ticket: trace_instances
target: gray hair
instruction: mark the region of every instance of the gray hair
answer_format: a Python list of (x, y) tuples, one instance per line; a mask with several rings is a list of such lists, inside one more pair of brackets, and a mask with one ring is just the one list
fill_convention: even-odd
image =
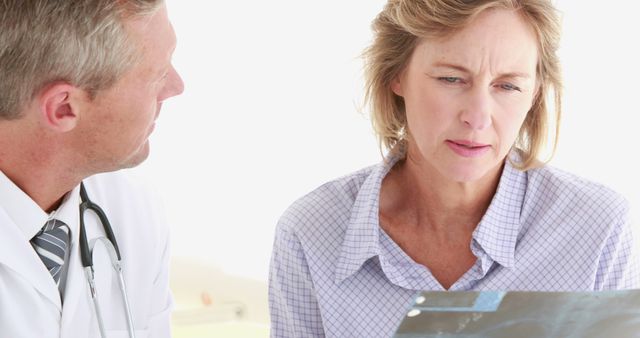
[(93, 96), (100, 90), (108, 88), (116, 82), (119, 78), (139, 57), (136, 46), (131, 43), (123, 22), (129, 18), (151, 14), (161, 7), (163, 0), (0, 0), (0, 120), (18, 119), (25, 105), (41, 90), (49, 84), (58, 81), (63, 81), (83, 89)]

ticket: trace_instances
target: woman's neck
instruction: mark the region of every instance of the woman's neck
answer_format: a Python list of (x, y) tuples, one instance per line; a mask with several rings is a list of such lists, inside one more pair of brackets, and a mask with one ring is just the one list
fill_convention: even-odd
[(498, 166), (480, 179), (472, 182), (458, 182), (448, 179), (426, 161), (409, 153), (405, 160), (395, 165), (384, 180), (382, 185), (380, 201), (380, 209), (383, 216), (396, 219), (396, 223), (412, 225), (432, 233), (440, 234), (444, 236), (458, 234), (462, 231), (468, 233), (473, 231), (488, 208), (498, 185), (502, 166)]

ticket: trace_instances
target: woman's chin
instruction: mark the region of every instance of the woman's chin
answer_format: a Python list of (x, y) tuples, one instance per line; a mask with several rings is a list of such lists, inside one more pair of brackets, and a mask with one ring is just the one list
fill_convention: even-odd
[(454, 182), (465, 183), (472, 183), (480, 180), (486, 177), (486, 175), (490, 172), (492, 168), (485, 164), (480, 164), (466, 163), (464, 164), (459, 164), (455, 165), (443, 166), (440, 170), (442, 175), (450, 180)]

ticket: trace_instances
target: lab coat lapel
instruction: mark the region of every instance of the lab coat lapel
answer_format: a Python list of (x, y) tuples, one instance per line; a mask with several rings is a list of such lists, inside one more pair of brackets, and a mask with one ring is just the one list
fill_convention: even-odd
[[(67, 277), (67, 284), (65, 289), (64, 308), (62, 312), (62, 324), (61, 337), (76, 337), (81, 338), (94, 336), (94, 332), (97, 328), (97, 324), (89, 287), (80, 256), (79, 233), (78, 227), (75, 227), (75, 232), (71, 247), (71, 255), (69, 259), (69, 271)], [(73, 219), (68, 220), (77, 225), (79, 221), (78, 214), (74, 214)], [(73, 201), (72, 205), (77, 205), (80, 201)]]
[(0, 264), (4, 265), (23, 276), (25, 283), (29, 283), (41, 293), (43, 297), (56, 306), (58, 310), (61, 310), (61, 302), (58, 289), (53, 279), (48, 271), (29, 242), (25, 242), (24, 234), (20, 232), (18, 227), (0, 206), (0, 231), (3, 233), (0, 236)]
[(95, 316), (87, 281), (81, 262), (80, 258), (78, 240), (72, 246), (69, 269), (68, 273), (61, 328), (61, 337), (87, 337), (93, 326)]

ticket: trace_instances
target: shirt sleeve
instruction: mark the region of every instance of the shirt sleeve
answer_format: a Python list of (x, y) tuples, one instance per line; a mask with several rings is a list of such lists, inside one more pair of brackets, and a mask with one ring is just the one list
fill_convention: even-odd
[(308, 337), (325, 337), (321, 316), (305, 255), (300, 242), (295, 235), (278, 227), (275, 238), (270, 270), (269, 291), (269, 302), (271, 321), (271, 338)]
[(638, 266), (638, 247), (634, 238), (628, 211), (623, 214), (612, 230), (610, 235), (603, 249), (600, 260), (596, 277), (595, 290), (615, 290), (636, 289), (640, 288), (640, 270)]

